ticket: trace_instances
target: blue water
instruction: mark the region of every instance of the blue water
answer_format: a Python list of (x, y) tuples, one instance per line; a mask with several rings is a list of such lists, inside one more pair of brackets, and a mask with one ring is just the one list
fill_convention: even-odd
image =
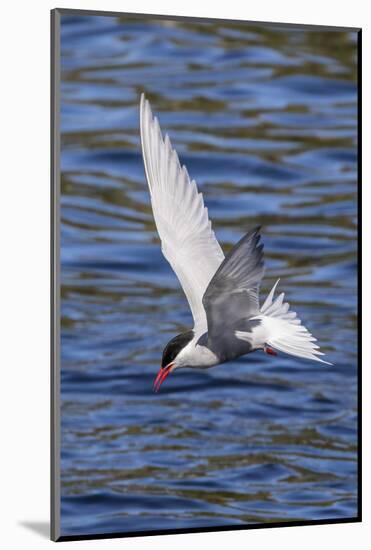
[[(62, 367), (62, 535), (251, 524), (265, 522), (354, 517), (357, 512), (357, 471), (356, 198), (357, 162), (356, 33), (345, 32), (282, 30), (241, 23), (153, 20), (71, 15), (62, 17), (61, 187)], [(138, 100), (143, 90), (203, 194), (220, 244), (226, 251), (251, 227), (262, 224), (267, 271), (262, 288), (263, 297), (279, 276), (281, 289), (310, 330), (317, 336), (333, 367), (286, 356), (271, 357), (258, 352), (204, 372), (186, 369), (168, 377), (159, 394), (152, 394), (152, 384), (159, 367), (163, 347), (171, 337), (191, 327), (190, 310), (175, 277), (161, 253), (144, 176), (138, 132)]]

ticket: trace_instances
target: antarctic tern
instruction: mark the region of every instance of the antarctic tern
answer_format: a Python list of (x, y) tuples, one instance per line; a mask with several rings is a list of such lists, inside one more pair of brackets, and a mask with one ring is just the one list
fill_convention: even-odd
[(284, 292), (274, 299), (277, 281), (261, 307), (259, 303), (259, 290), (264, 273), (263, 246), (260, 235), (260, 227), (252, 228), (225, 256), (214, 234), (202, 196), (198, 191), (195, 181), (190, 179), (186, 168), (180, 164), (177, 153), (172, 147), (168, 135), (163, 138), (157, 117), (153, 117), (149, 102), (142, 93), (140, 104), (140, 129), (143, 161), (149, 189), (154, 219), (161, 242), (162, 251), (177, 276), (189, 303), (193, 318), (193, 328), (171, 339), (163, 351), (161, 367), (154, 383), (154, 390), (158, 390), (170, 372), (182, 367), (209, 368), (257, 350), (262, 350), (271, 355), (277, 355), (276, 350), (301, 358), (310, 359), (330, 364), (319, 357), (321, 353), (315, 339), (284, 300)]

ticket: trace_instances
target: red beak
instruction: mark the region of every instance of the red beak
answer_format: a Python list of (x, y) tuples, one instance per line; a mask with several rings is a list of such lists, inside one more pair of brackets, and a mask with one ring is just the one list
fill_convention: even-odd
[(173, 369), (174, 363), (169, 363), (168, 365), (163, 368), (161, 368), (157, 375), (155, 380), (154, 382), (153, 391), (158, 392), (162, 384), (167, 377)]

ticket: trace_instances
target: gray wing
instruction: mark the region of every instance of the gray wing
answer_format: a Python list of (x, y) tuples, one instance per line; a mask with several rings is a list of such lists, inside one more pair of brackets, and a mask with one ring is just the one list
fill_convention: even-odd
[(233, 326), (237, 321), (251, 317), (259, 312), (259, 294), (260, 284), (264, 273), (263, 246), (260, 242), (260, 227), (257, 227), (246, 234), (230, 251), (212, 278), (203, 296), (203, 304), (206, 312), (209, 338), (213, 338), (223, 333), (227, 326)]

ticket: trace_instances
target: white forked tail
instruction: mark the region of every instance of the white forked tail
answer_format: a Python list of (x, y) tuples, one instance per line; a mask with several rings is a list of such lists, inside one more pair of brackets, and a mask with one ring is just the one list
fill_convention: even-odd
[(284, 293), (282, 293), (274, 300), (274, 293), (280, 279), (278, 279), (266, 299), (261, 309), (261, 315), (257, 316), (260, 320), (265, 336), (267, 345), (285, 353), (295, 356), (319, 361), (327, 364), (331, 364), (317, 356), (325, 355), (319, 351), (319, 346), (315, 344), (316, 340), (308, 330), (302, 325), (295, 312), (289, 310), (289, 303), (284, 302)]

